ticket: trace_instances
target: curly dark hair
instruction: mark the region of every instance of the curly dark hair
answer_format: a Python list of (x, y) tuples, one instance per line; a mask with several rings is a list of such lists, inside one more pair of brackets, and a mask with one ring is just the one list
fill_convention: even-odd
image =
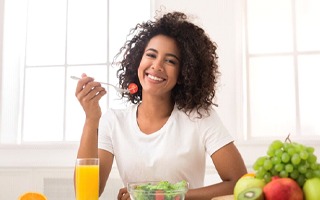
[(153, 21), (148, 21), (137, 25), (130, 32), (128, 36), (134, 35), (131, 39), (127, 40), (125, 44), (115, 58), (113, 64), (116, 63), (116, 58), (122, 55), (122, 60), (119, 62), (120, 68), (117, 72), (120, 87), (127, 88), (130, 83), (135, 83), (138, 87), (138, 92), (134, 94), (122, 94), (122, 98), (126, 98), (133, 103), (136, 104), (142, 101), (142, 87), (138, 78), (138, 68), (145, 49), (149, 41), (154, 37), (161, 34), (173, 38), (177, 43), (181, 56), (180, 70), (177, 84), (172, 91), (172, 99), (180, 110), (182, 110), (187, 114), (194, 110), (202, 117), (201, 110), (208, 111), (212, 105), (215, 96), (217, 79), (219, 74), (217, 61), (218, 57), (216, 53), (217, 45), (213, 42), (210, 39), (203, 29), (188, 21), (186, 14), (179, 12), (172, 12), (164, 15), (160, 18)]

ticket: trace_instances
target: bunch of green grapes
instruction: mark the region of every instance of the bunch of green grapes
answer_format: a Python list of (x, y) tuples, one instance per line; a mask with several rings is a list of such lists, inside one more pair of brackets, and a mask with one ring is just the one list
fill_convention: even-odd
[(302, 187), (306, 179), (316, 177), (320, 177), (320, 165), (317, 161), (317, 157), (314, 154), (314, 148), (306, 146), (305, 145), (289, 141), (287, 141), (288, 137), (285, 142), (278, 140), (273, 141), (270, 145), (267, 152), (267, 156), (259, 157), (256, 161), (253, 166), (257, 178), (264, 179), (266, 183), (270, 182), (273, 176), (288, 177), (293, 179)]

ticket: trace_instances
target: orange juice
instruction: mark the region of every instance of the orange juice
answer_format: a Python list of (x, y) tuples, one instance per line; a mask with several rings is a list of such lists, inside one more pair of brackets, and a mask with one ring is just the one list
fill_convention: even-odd
[(98, 200), (99, 196), (99, 165), (77, 165), (76, 168), (76, 200)]

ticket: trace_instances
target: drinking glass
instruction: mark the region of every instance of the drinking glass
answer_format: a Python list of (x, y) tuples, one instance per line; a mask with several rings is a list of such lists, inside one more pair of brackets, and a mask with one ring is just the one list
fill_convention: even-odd
[(98, 200), (99, 196), (99, 159), (97, 158), (80, 158), (76, 160), (76, 200)]

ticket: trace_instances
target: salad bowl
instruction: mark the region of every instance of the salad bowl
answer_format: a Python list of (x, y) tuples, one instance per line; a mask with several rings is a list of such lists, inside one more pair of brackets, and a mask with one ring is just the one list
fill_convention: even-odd
[(130, 195), (131, 200), (183, 200), (185, 199), (185, 195), (188, 190), (189, 185), (187, 181), (182, 181), (175, 183), (171, 183), (167, 181), (147, 181), (143, 182), (132, 182), (128, 183), (128, 191)]

